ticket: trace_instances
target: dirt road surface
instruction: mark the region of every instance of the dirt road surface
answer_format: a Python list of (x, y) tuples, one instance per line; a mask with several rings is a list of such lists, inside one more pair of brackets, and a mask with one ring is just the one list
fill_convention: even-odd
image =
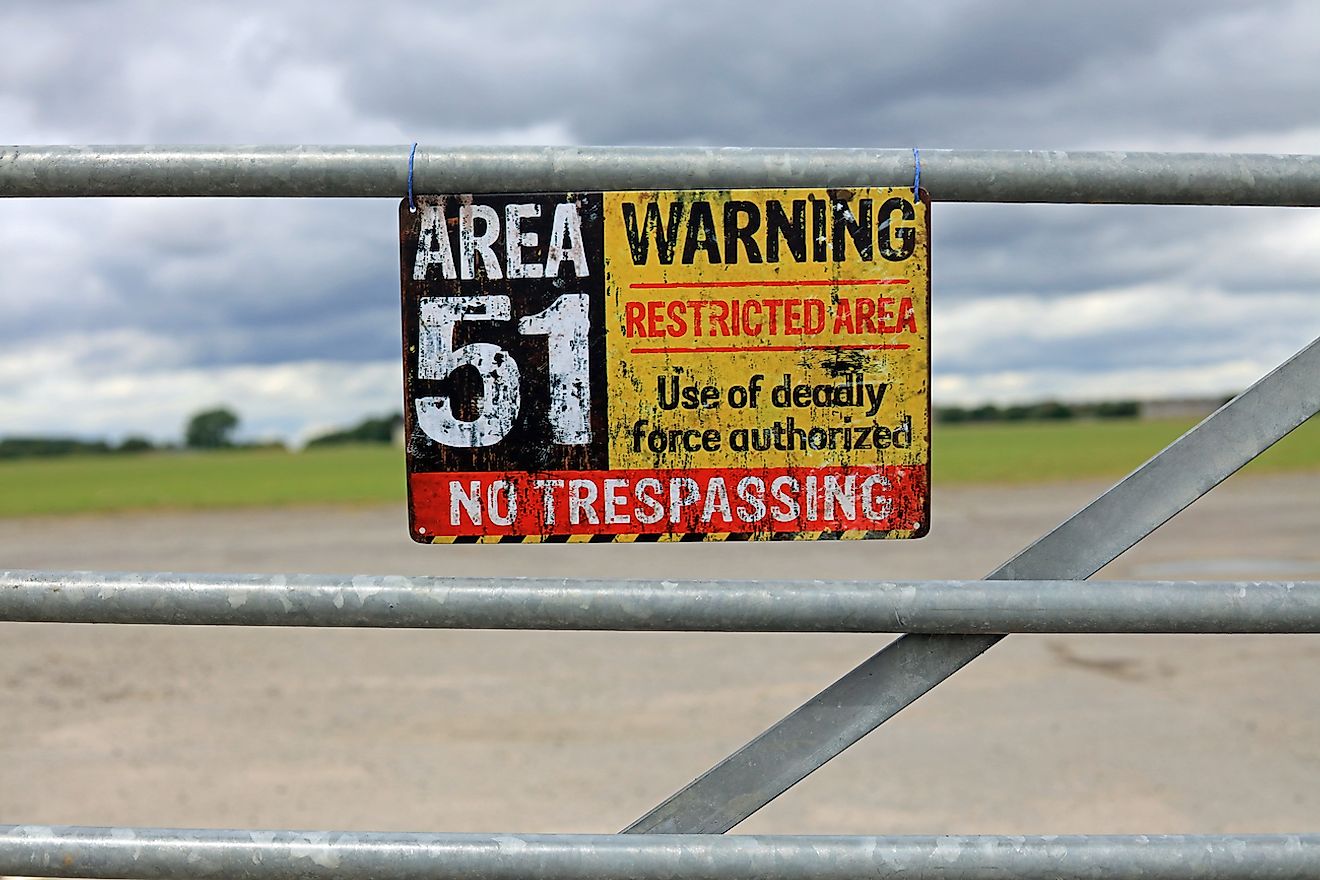
[[(332, 631), (4, 624), (0, 626), (0, 823), (447, 831), (616, 831), (881, 646), (887, 636)], [(738, 831), (813, 833), (1138, 833), (1320, 831), (1320, 636), (1014, 636), (741, 826)], [(1016, 488), (959, 488), (935, 493), (932, 536), (922, 541), (824, 544), (423, 547), (408, 542), (401, 507), (271, 510), (0, 521), (0, 564), (3, 568), (605, 576), (978, 578), (1106, 487), (1098, 483)], [(1149, 579), (1320, 579), (1320, 474), (1235, 478), (1099, 575)]]

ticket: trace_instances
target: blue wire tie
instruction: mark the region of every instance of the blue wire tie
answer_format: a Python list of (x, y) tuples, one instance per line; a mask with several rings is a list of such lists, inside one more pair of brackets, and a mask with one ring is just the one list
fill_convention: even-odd
[(919, 198), (921, 175), (921, 163), (919, 149), (915, 147), (912, 150), (914, 160), (915, 170), (913, 187), (914, 197)]
[(414, 165), (415, 155), (418, 144), (415, 141), (412, 145), (408, 162), (407, 187), (407, 194), (409, 207), (410, 211), (415, 212), (416, 208), (413, 185), (414, 177)]

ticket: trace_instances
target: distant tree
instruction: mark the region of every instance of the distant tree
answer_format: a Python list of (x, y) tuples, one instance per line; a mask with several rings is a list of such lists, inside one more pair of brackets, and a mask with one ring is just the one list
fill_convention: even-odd
[(139, 435), (130, 435), (123, 440), (118, 446), (116, 451), (123, 453), (137, 453), (149, 451), (155, 448), (154, 444), (148, 439)]
[(196, 413), (188, 420), (185, 430), (185, 447), (196, 449), (213, 449), (233, 446), (231, 435), (239, 424), (239, 417), (231, 410), (225, 407), (221, 407)]

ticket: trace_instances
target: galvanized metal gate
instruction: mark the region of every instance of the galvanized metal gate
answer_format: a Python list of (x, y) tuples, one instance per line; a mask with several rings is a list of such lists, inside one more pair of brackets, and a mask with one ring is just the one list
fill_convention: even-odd
[[(73, 877), (323, 877), (617, 878), (1086, 877), (1237, 878), (1320, 877), (1320, 834), (1130, 837), (719, 837), (1013, 632), (1320, 632), (1320, 583), (1087, 583), (1089, 577), (1320, 410), (1320, 343), (1308, 346), (1066, 521), (978, 582), (692, 582), (505, 579), (0, 572), (0, 620), (156, 624), (906, 633), (652, 810), (616, 835), (471, 835), (0, 826), (0, 873)], [(406, 191), (409, 148), (299, 147), (0, 147), (0, 197), (137, 196), (399, 197)], [(923, 184), (939, 201), (1320, 206), (1320, 156), (926, 151), (922, 154)], [(913, 179), (907, 150), (479, 149), (417, 152), (414, 183), (418, 193), (903, 184)]]

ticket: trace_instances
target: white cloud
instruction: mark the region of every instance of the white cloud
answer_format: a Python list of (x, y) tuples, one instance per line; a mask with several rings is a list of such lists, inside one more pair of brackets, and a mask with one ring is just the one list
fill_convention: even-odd
[(1054, 299), (1020, 296), (950, 305), (935, 314), (933, 397), (944, 405), (1054, 398), (1067, 400), (1152, 399), (1171, 396), (1236, 393), (1310, 342), (1317, 330), (1315, 295), (1307, 291), (1246, 297), (1222, 290), (1144, 286), (1125, 290), (1094, 292)]
[(1278, 365), (1278, 361), (1249, 356), (1197, 367), (1119, 369), (1100, 373), (1047, 367), (1030, 371), (989, 371), (936, 376), (933, 381), (933, 396), (937, 405), (974, 405), (988, 402), (1003, 403), (1033, 402), (1049, 399), (1076, 402), (1116, 400), (1155, 400), (1173, 397), (1218, 397), (1239, 393)]
[[(132, 349), (135, 356), (143, 356), (141, 338), (94, 338), (81, 347), (86, 355), (73, 361), (47, 350), (22, 350), (0, 357), (0, 400), (10, 432), (115, 437), (140, 433), (159, 441), (179, 441), (186, 418), (197, 411), (219, 405), (231, 406), (241, 417), (240, 436), (248, 438), (284, 437), (300, 443), (321, 428), (343, 425), (363, 415), (395, 411), (402, 407), (401, 365), (393, 361), (350, 363), (331, 361), (297, 361), (265, 366), (242, 365), (213, 368), (152, 369), (103, 371), (101, 352)], [(165, 351), (161, 360), (168, 360), (172, 353)]]

